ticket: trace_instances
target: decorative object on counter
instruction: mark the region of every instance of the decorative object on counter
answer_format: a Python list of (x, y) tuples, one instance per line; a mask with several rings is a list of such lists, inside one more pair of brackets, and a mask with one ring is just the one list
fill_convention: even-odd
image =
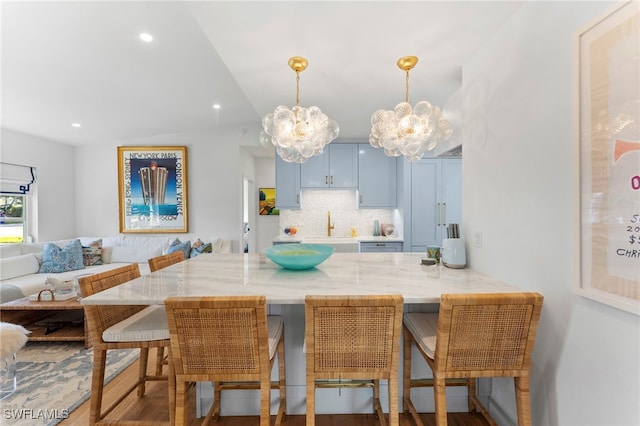
[(331, 216), (330, 211), (328, 211), (327, 220), (327, 236), (330, 237), (331, 235), (331, 231), (335, 228), (334, 224), (331, 223)]
[(432, 258), (428, 258), (424, 259), (421, 259), (421, 264), (424, 265), (431, 266), (436, 265), (436, 259)]
[(311, 244), (283, 244), (270, 247), (264, 250), (265, 256), (275, 263), (286, 269), (299, 270), (304, 270), (313, 268), (321, 263), (331, 256), (335, 249), (329, 245)]
[(449, 268), (460, 269), (466, 267), (466, 254), (464, 240), (459, 238), (447, 238), (443, 240), (441, 256), (443, 265)]
[(306, 69), (308, 62), (304, 57), (291, 57), (288, 62), (290, 68), (296, 72), (296, 106), (290, 109), (285, 106), (278, 106), (273, 112), (266, 115), (262, 120), (263, 130), (260, 135), (260, 143), (267, 148), (276, 147), (276, 151), (281, 158), (287, 162), (304, 163), (312, 156), (323, 153), (323, 148), (337, 137), (339, 133), (339, 125), (315, 106), (305, 108), (299, 106), (299, 90), (300, 72)]
[(419, 59), (415, 56), (408, 56), (398, 59), (397, 66), (406, 73), (406, 87), (405, 102), (398, 103), (394, 110), (378, 110), (374, 112), (371, 118), (372, 127), (369, 139), (370, 144), (376, 148), (383, 148), (386, 155), (391, 156), (397, 156), (404, 155), (409, 161), (414, 162), (422, 158), (424, 152), (433, 150), (438, 142), (446, 139), (451, 135), (452, 131), (450, 123), (442, 118), (442, 113), (439, 107), (433, 106), (427, 101), (418, 102), (413, 108), (409, 102), (409, 72), (417, 63)]
[(381, 224), (381, 233), (384, 237), (385, 236), (391, 237), (395, 235), (395, 229), (393, 224)]
[(288, 236), (292, 236), (296, 235), (298, 231), (298, 227), (296, 226), (288, 226), (283, 229), (284, 234)]
[(450, 238), (460, 238), (459, 224), (454, 223), (450, 223), (452, 224), (449, 224), (446, 230), (447, 232), (447, 237)]
[(350, 230), (350, 236), (354, 238), (357, 237), (358, 233), (357, 235), (357, 228), (355, 227), (351, 227)]
[(427, 258), (436, 260), (435, 261), (435, 263), (439, 263), (440, 262), (441, 254), (441, 248), (437, 246), (428, 246), (427, 249)]
[(375, 236), (380, 236), (380, 225), (378, 220), (375, 220), (374, 222), (373, 231), (372, 235)]

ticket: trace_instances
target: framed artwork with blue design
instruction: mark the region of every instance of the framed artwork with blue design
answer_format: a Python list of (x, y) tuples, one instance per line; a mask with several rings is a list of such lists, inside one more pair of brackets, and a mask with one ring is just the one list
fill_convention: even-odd
[(122, 146), (117, 148), (118, 152), (119, 225), (121, 233), (179, 233), (188, 231), (187, 198), (187, 149), (183, 146)]

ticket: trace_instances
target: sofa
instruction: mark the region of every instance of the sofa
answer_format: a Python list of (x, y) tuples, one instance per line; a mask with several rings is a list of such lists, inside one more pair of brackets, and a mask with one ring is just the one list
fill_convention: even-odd
[[(45, 283), (49, 277), (62, 282), (73, 281), (76, 276), (98, 273), (132, 263), (139, 263), (141, 275), (150, 273), (147, 259), (181, 249), (187, 258), (195, 256), (231, 252), (231, 241), (217, 238), (200, 238), (189, 234), (154, 236), (135, 234), (122, 234), (117, 236), (101, 237), (80, 237), (48, 242), (10, 244), (0, 245), (0, 304), (28, 296), (49, 288)], [(81, 261), (77, 259), (77, 247), (81, 247)]]

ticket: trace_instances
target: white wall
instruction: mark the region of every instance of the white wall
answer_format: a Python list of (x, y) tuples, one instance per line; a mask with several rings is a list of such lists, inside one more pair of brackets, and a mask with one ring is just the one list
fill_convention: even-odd
[[(580, 2), (527, 2), (513, 17), (463, 68), (463, 117), (465, 129), (463, 141), (463, 219), (467, 241), (474, 241), (475, 232), (482, 232), (482, 248), (469, 244), (468, 260), (472, 268), (525, 289), (542, 292), (545, 299), (534, 355), (531, 390), (533, 424), (573, 426), (602, 425), (640, 425), (640, 326), (638, 317), (578, 296), (572, 291), (573, 229), (575, 222), (572, 203), (574, 175), (572, 153), (574, 130), (572, 126), (574, 74), (573, 67), (573, 43), (576, 32), (593, 19), (611, 8), (612, 3)], [(516, 419), (512, 380), (493, 380), (492, 397), (511, 419)]]
[[(242, 192), (242, 174), (246, 164), (241, 159), (238, 143), (242, 136), (233, 129), (216, 129), (208, 132), (182, 134), (164, 135), (126, 142), (126, 145), (155, 146), (177, 145), (187, 147), (188, 175), (188, 219), (189, 233), (210, 237), (217, 237), (234, 240), (234, 251), (237, 251), (242, 228), (241, 196)], [(115, 143), (108, 145), (90, 145), (77, 147), (76, 152), (77, 161), (76, 165), (77, 175), (82, 179), (77, 179), (76, 186), (78, 215), (76, 233), (80, 235), (114, 235), (119, 233), (119, 215), (117, 181), (117, 147), (119, 143)]]
[[(255, 226), (251, 230), (256, 234), (257, 244), (256, 250), (250, 249), (251, 252), (261, 252), (266, 248), (272, 245), (273, 238), (278, 235), (279, 229), (279, 216), (273, 215), (257, 215)], [(275, 158), (258, 158), (255, 162), (256, 177), (255, 194), (257, 200), (259, 188), (275, 188)]]
[[(36, 166), (38, 171), (39, 234), (33, 237), (40, 241), (56, 240), (81, 235), (117, 235), (119, 231), (119, 214), (117, 180), (117, 149), (118, 143), (74, 147), (3, 129), (1, 159), (6, 162)], [(253, 162), (240, 155), (238, 144), (257, 136), (257, 132), (253, 130), (243, 135), (235, 129), (215, 129), (199, 133), (166, 135), (130, 141), (126, 145), (156, 146), (179, 145), (187, 146), (188, 176), (188, 219), (189, 233), (204, 238), (216, 237), (234, 240), (233, 250), (238, 252), (242, 226), (242, 175), (254, 176)]]
[(37, 194), (37, 227), (30, 229), (30, 236), (36, 241), (46, 241), (63, 239), (75, 235), (75, 225), (77, 214), (75, 203), (75, 153), (73, 147), (32, 136), (4, 129), (0, 129), (0, 160), (4, 162), (36, 167), (37, 173), (37, 181), (35, 188)]

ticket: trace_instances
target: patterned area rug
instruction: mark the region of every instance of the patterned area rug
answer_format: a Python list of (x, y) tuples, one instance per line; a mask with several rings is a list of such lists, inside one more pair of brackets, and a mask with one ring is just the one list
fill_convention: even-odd
[[(16, 392), (0, 402), (0, 424), (20, 426), (54, 426), (65, 418), (75, 409), (90, 397), (91, 374), (93, 359), (93, 349), (85, 349), (81, 342), (29, 342), (17, 355), (17, 379), (18, 383)], [(125, 350), (109, 351), (107, 359), (106, 383), (139, 358), (139, 350)]]

